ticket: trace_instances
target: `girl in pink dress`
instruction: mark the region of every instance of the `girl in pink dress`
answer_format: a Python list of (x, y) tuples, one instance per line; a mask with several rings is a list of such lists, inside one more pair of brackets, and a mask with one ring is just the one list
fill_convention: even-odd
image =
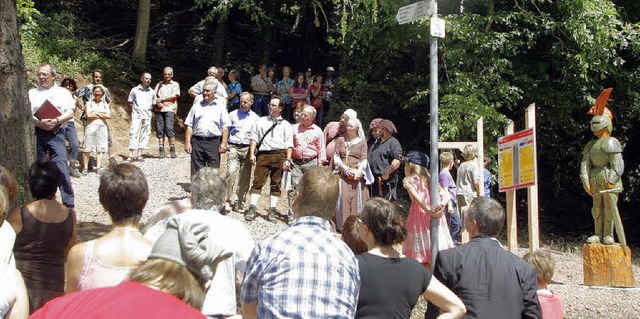
[(449, 233), (446, 218), (443, 213), (443, 207), (440, 205), (431, 205), (429, 185), (429, 175), (428, 168), (429, 160), (428, 156), (420, 152), (412, 151), (406, 156), (404, 186), (411, 198), (412, 202), (407, 220), (407, 238), (403, 244), (403, 254), (416, 260), (429, 268), (431, 259), (430, 244), (430, 225), (432, 216), (438, 218), (439, 224), (438, 240), (439, 250), (448, 249), (454, 247), (451, 237)]

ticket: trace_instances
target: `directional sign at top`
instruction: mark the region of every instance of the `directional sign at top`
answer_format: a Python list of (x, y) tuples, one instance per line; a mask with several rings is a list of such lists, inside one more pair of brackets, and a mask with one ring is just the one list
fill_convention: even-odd
[(397, 13), (396, 18), (399, 24), (404, 24), (416, 21), (423, 18), (431, 16), (433, 11), (428, 1), (420, 1), (400, 8)]

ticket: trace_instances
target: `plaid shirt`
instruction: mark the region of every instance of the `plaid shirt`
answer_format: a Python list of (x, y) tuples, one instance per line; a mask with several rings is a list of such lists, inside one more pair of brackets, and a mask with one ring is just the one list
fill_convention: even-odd
[(360, 286), (360, 279), (357, 261), (352, 252), (340, 238), (333, 233), (329, 222), (319, 217), (305, 216), (296, 219), (290, 227), (263, 241), (255, 247), (248, 262), (241, 289), (240, 301), (244, 304), (257, 303), (257, 318), (354, 318)]

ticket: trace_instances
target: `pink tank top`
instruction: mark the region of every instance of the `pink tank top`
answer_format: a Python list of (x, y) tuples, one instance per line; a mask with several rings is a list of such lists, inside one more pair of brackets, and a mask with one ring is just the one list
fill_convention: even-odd
[(79, 291), (86, 290), (95, 288), (115, 286), (124, 281), (135, 266), (119, 267), (102, 264), (94, 255), (95, 240), (93, 240), (89, 242), (88, 241), (85, 250), (85, 257), (82, 269), (77, 279), (77, 286)]

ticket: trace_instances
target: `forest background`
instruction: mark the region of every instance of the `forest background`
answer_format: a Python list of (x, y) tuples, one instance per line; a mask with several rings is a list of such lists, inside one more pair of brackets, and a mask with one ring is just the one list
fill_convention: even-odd
[[(172, 66), (183, 91), (205, 76), (206, 69), (213, 65), (241, 71), (241, 82), (246, 89), (260, 62), (280, 68), (288, 64), (297, 72), (310, 67), (317, 73), (329, 66), (336, 67), (339, 82), (329, 116), (335, 119), (346, 108), (356, 109), (365, 126), (374, 117), (390, 118), (399, 129), (398, 138), (406, 151), (416, 149), (428, 153), (429, 20), (399, 26), (394, 18), (398, 8), (415, 1), (369, 0), (173, 0), (106, 1), (90, 0), (17, 0), (18, 17), (27, 81), (34, 84), (37, 67), (44, 62), (54, 63), (63, 77), (72, 77), (87, 82), (94, 67), (104, 69), (107, 85), (125, 92), (137, 84), (141, 70), (149, 70), (157, 81), (164, 66)], [(640, 216), (636, 209), (640, 203), (640, 32), (640, 2), (636, 0), (491, 0), (439, 0), (439, 10), (447, 24), (446, 38), (439, 40), (439, 129), (441, 141), (475, 140), (477, 118), (485, 118), (485, 153), (494, 160), (492, 164), (494, 197), (503, 198), (497, 191), (497, 141), (509, 120), (515, 120), (516, 130), (524, 128), (524, 108), (536, 102), (540, 224), (543, 239), (570, 238), (582, 240), (592, 232), (591, 199), (583, 190), (578, 175), (582, 149), (592, 137), (587, 111), (604, 88), (614, 87), (609, 106), (615, 116), (613, 134), (624, 146), (625, 171), (623, 178), (625, 190), (620, 196), (619, 207), (629, 243), (637, 247), (640, 241)], [(526, 234), (526, 194), (518, 192), (521, 234)]]

